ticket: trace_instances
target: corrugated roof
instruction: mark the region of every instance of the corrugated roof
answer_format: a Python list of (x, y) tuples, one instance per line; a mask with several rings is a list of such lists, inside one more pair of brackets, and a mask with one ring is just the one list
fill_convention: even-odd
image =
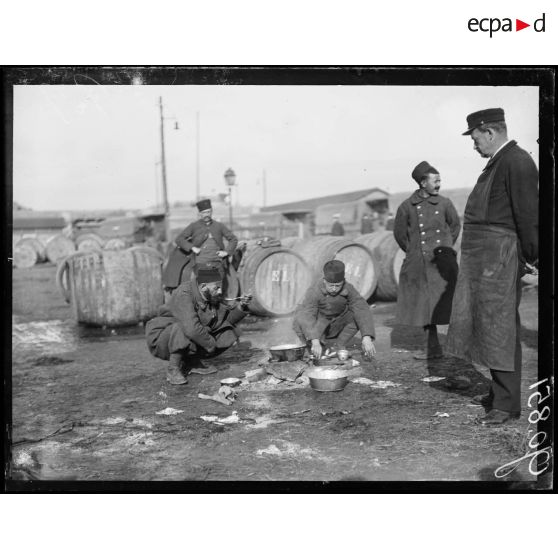
[(275, 211), (283, 213), (290, 212), (295, 212), (303, 210), (310, 211), (314, 211), (318, 206), (326, 204), (334, 204), (351, 202), (359, 200), (369, 195), (374, 192), (379, 192), (385, 194), (388, 198), (390, 193), (378, 188), (370, 188), (370, 189), (348, 192), (321, 197), (301, 200), (283, 204), (268, 206), (261, 208), (261, 212), (268, 212)]
[(30, 211), (14, 211), (13, 216), (13, 230), (26, 229), (63, 229), (66, 225), (66, 220), (59, 214), (34, 212)]

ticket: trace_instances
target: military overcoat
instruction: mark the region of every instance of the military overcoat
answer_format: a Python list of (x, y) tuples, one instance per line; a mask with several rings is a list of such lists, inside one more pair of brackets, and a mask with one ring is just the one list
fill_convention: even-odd
[(396, 323), (404, 325), (423, 326), (430, 324), (449, 324), (453, 294), (457, 277), (457, 269), (452, 273), (442, 273), (434, 260), (434, 249), (441, 246), (452, 247), (458, 237), (461, 225), (457, 212), (453, 204), (448, 198), (438, 195), (422, 198), (417, 190), (399, 206), (394, 223), (394, 236), (399, 246), (406, 254), (400, 272), (396, 314)]
[[(174, 242), (175, 246), (163, 271), (163, 284), (169, 288), (175, 288), (180, 284), (184, 268), (193, 260), (195, 255), (192, 251), (193, 247), (200, 247), (204, 244), (211, 234), (217, 244), (221, 250), (225, 250), (231, 257), (238, 245), (238, 239), (224, 224), (217, 221), (212, 221), (209, 225), (200, 219), (186, 227), (176, 238)], [(228, 241), (225, 248), (224, 238)]]
[(321, 281), (308, 289), (303, 299), (295, 311), (295, 320), (303, 333), (305, 338), (309, 340), (321, 338), (325, 330), (330, 327), (329, 336), (332, 337), (341, 332), (348, 322), (355, 322), (362, 336), (369, 335), (372, 339), (376, 338), (372, 312), (366, 301), (350, 283), (346, 282), (340, 292), (335, 295), (331, 295), (326, 291), (324, 283)]

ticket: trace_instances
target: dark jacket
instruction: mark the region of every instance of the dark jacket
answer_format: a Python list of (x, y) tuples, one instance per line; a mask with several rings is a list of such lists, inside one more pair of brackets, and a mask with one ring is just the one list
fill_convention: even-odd
[(178, 322), (185, 336), (198, 346), (207, 351), (212, 351), (219, 347), (216, 338), (227, 329), (233, 329), (238, 337), (235, 325), (248, 314), (236, 306), (230, 307), (222, 303), (216, 309), (210, 306), (200, 293), (196, 281), (192, 280), (179, 285), (172, 295), (167, 305), (160, 306), (159, 315), (148, 322), (146, 326), (147, 343), (150, 348), (156, 344), (162, 331)]
[(343, 225), (339, 222), (335, 221), (332, 226), (331, 233), (332, 236), (344, 236), (345, 232)]
[(491, 158), (478, 179), (477, 183), (485, 183), (492, 177), (492, 185), (487, 214), (480, 215), (470, 210), (476, 205), (468, 202), (464, 215), (464, 224), (489, 224), (509, 229), (517, 233), (521, 250), (520, 257), (530, 263), (534, 263), (538, 258), (538, 170), (531, 156), (512, 140), (499, 151), (495, 156)]
[[(201, 247), (208, 238), (210, 233), (221, 250), (226, 250), (230, 257), (234, 253), (238, 242), (237, 237), (223, 224), (214, 220), (208, 225), (201, 219), (189, 225), (175, 238), (175, 247), (171, 253), (168, 262), (163, 271), (163, 283), (165, 287), (174, 288), (180, 283), (182, 273), (184, 268), (192, 259), (194, 255), (192, 251), (192, 247)], [(224, 239), (228, 241), (225, 249)]]
[(400, 247), (406, 254), (400, 273), (396, 315), (396, 323), (407, 325), (420, 326), (449, 323), (452, 297), (456, 276), (449, 283), (441, 275), (434, 259), (434, 249), (438, 247), (452, 247), (458, 237), (461, 225), (456, 209), (448, 198), (439, 195), (422, 198), (417, 190), (399, 206), (394, 223), (394, 237)]
[(376, 338), (372, 312), (365, 300), (350, 283), (346, 282), (340, 292), (334, 296), (327, 293), (324, 283), (321, 281), (315, 285), (310, 287), (295, 312), (295, 318), (302, 330), (306, 339), (320, 339), (324, 331), (333, 321), (341, 318), (348, 313), (352, 314), (362, 336), (369, 335), (372, 339)]

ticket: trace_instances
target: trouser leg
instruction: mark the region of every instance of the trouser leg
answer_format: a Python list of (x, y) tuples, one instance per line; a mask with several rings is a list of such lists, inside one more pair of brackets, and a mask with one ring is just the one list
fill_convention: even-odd
[(521, 323), (520, 325), (519, 305), (521, 294), (521, 286), (518, 280), (517, 295), (516, 318), (516, 340), (514, 358), (514, 371), (503, 371), (491, 369), (492, 381), (491, 392), (493, 396), (492, 408), (501, 410), (516, 414), (520, 413), (521, 409), (521, 387), (522, 365), (522, 350), (520, 337)]
[(358, 327), (355, 321), (353, 320), (344, 326), (338, 335), (336, 340), (336, 344), (338, 348), (345, 348), (350, 340), (355, 336), (358, 331)]
[(426, 339), (427, 351), (427, 355), (438, 355), (442, 353), (442, 349), (439, 341), (437, 329), (436, 325), (431, 324), (423, 327), (426, 333), (427, 341)]
[(492, 408), (515, 414), (520, 412), (521, 408), (521, 400), (520, 395), (521, 389), (521, 376), (520, 372), (514, 371), (501, 371), (492, 369), (490, 370), (492, 378), (491, 393), (493, 395)]

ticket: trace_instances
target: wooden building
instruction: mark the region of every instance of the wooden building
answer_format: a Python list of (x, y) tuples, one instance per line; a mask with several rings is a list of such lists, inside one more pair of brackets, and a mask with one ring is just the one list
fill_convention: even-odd
[(379, 188), (370, 188), (370, 189), (348, 192), (265, 207), (261, 209), (261, 213), (280, 213), (286, 221), (297, 225), (297, 236), (305, 238), (315, 235), (330, 234), (334, 215), (339, 214), (339, 219), (345, 230), (346, 236), (354, 236), (361, 233), (362, 223), (365, 215), (374, 221), (375, 230), (384, 227), (389, 213), (389, 193)]
[(24, 237), (31, 237), (36, 238), (44, 244), (51, 238), (56, 235), (61, 233), (68, 224), (62, 213), (25, 210), (14, 210), (12, 223), (13, 241), (14, 245), (20, 239)]

